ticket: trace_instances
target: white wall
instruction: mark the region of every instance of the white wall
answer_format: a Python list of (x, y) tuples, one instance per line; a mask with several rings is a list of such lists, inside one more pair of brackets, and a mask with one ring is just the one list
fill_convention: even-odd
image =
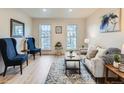
[[(30, 17), (23, 13), (15, 9), (2, 9), (1, 7), (0, 12), (0, 38), (10, 37), (10, 19), (12, 18), (22, 22), (25, 23), (25, 35), (28, 36), (26, 35), (31, 35), (32, 27), (32, 19)], [(20, 49), (21, 50), (23, 45), (23, 41), (22, 38), (18, 38), (17, 41), (17, 48), (20, 53)], [(4, 68), (1, 56), (1, 53), (0, 55), (0, 74), (3, 70), (3, 66)]]
[[(66, 43), (67, 39), (66, 41), (67, 37), (66, 39), (67, 34), (65, 33), (67, 33), (66, 26), (69, 24), (76, 24), (78, 25), (77, 38), (77, 48), (80, 48), (83, 43), (83, 40), (85, 36), (85, 20), (83, 19), (33, 19), (33, 36), (37, 39), (37, 43), (38, 47), (41, 47), (39, 32), (39, 25), (42, 24), (51, 24), (52, 28), (52, 40), (51, 38), (52, 42), (52, 50), (54, 50), (54, 47), (57, 41), (58, 43), (58, 41), (62, 42), (62, 44), (64, 48), (65, 51), (66, 49)], [(62, 26), (62, 34), (56, 34), (55, 31), (55, 26)]]
[(107, 48), (110, 47), (114, 47), (121, 48), (121, 47), (124, 42), (124, 16), (123, 18), (124, 14), (124, 9), (122, 9), (121, 18), (121, 32), (117, 32), (105, 33), (100, 33), (100, 29), (99, 29), (101, 21), (101, 16), (102, 16), (110, 11), (111, 10), (106, 8), (104, 9), (99, 9), (92, 14), (92, 15), (87, 18), (86, 23), (86, 32), (87, 36), (90, 40), (90, 44), (92, 45), (93, 44), (100, 45)]
[[(31, 34), (32, 26), (32, 19), (28, 16), (23, 13), (22, 13), (19, 11), (15, 9), (0, 9), (0, 38), (5, 37), (3, 38), (8, 37), (10, 37), (10, 21), (11, 17), (13, 19), (15, 19), (24, 23), (25, 23), (25, 34), (26, 36)], [(22, 44), (20, 43), (22, 39), (21, 38), (17, 38), (18, 42), (18, 43), (17, 47), (20, 52), (21, 47), (22, 49)]]

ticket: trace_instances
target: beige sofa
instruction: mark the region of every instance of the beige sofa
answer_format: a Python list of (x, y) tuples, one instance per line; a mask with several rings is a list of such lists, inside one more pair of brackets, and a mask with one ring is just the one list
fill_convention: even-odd
[[(104, 62), (101, 56), (105, 54), (106, 49), (104, 49), (104, 53), (100, 54), (100, 58), (99, 55), (96, 55), (100, 53), (99, 52), (100, 49), (97, 48), (99, 47), (95, 47), (97, 51), (98, 49), (98, 52), (96, 53), (95, 57), (91, 58), (87, 58), (87, 55), (81, 55), (83, 61), (85, 65), (92, 74), (96, 80), (100, 79), (104, 77)], [(100, 48), (103, 49), (101, 47), (98, 48)], [(88, 51), (89, 51), (89, 50), (88, 49)], [(96, 57), (96, 56), (97, 56), (98, 57)]]
[(92, 74), (96, 79), (99, 78), (100, 78), (104, 77), (104, 62), (102, 58), (96, 58), (88, 59), (87, 58), (83, 59), (84, 61), (84, 63), (88, 69), (89, 69)]
[[(104, 59), (103, 58), (103, 57), (96, 57), (89, 59), (85, 56), (87, 55), (81, 55), (83, 61), (85, 65), (95, 78), (97, 80), (98, 80), (105, 77), (105, 71), (104, 64), (106, 63)], [(108, 58), (108, 56), (116, 53), (120, 53), (120, 49), (116, 48), (108, 48), (107, 50), (106, 48), (105, 54), (100, 55), (103, 56), (107, 56)], [(113, 78), (113, 74), (111, 73), (109, 73), (110, 77), (112, 76)], [(97, 56), (97, 54), (95, 55)]]

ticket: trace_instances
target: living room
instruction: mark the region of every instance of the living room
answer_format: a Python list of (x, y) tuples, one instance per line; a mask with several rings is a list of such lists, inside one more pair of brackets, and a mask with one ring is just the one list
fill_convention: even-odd
[[(99, 49), (94, 49), (94, 47), (97, 48), (103, 48), (102, 52), (109, 51), (107, 50), (108, 48), (110, 52), (111, 51), (119, 51), (120, 55), (123, 51), (123, 41), (124, 43), (123, 37), (124, 39), (123, 32), (124, 28), (123, 27), (123, 19), (124, 9), (122, 8), (60, 8), (31, 8), (13, 9), (9, 8), (7, 9), (1, 8), (0, 11), (1, 19), (0, 17), (1, 23), (0, 31), (3, 31), (0, 35), (1, 38), (7, 38), (11, 37), (15, 38), (16, 42), (17, 42), (17, 46), (16, 46), (18, 53), (23, 53), (24, 55), (28, 51), (22, 51), (29, 45), (25, 44), (25, 43), (26, 38), (33, 37), (35, 41), (36, 48), (41, 48), (41, 56), (36, 55), (33, 55), (34, 59), (33, 61), (32, 54), (31, 56), (29, 52), (29, 58), (28, 67), (24, 66), (22, 70), (24, 70), (21, 76), (20, 74), (19, 67), (17, 67), (14, 71), (13, 67), (12, 67), (6, 71), (5, 76), (4, 78), (3, 73), (4, 71), (5, 73), (5, 68), (4, 61), (6, 61), (2, 59), (3, 55), (0, 56), (0, 74), (1, 72), (0, 81), (2, 83), (22, 83), (20, 84), (27, 83), (45, 83), (50, 84), (48, 83), (65, 84), (72, 83), (76, 84), (80, 83), (81, 84), (102, 83), (106, 83), (105, 80), (106, 79), (105, 75), (103, 75), (105, 72), (105, 68), (103, 63), (101, 63), (107, 59), (103, 58), (105, 60), (101, 60), (101, 58), (95, 58), (96, 55), (99, 54)], [(80, 58), (81, 57), (79, 61), (82, 60), (89, 63), (86, 64), (86, 69), (84, 66), (81, 74), (85, 75), (83, 76), (82, 76), (76, 72), (75, 74), (73, 70), (69, 75), (65, 75), (64, 67), (59, 66), (64, 64), (64, 54), (66, 57), (66, 54), (67, 50), (72, 52), (72, 50), (78, 54), (82, 54), (80, 52), (92, 51), (97, 50), (98, 54), (96, 52), (94, 57), (92, 57), (91, 61), (94, 61), (94, 65), (86, 59), (85, 55), (81, 55)], [(114, 30), (109, 29), (105, 30), (107, 28), (102, 29), (103, 32), (99, 32), (101, 31), (100, 26), (102, 23), (102, 17), (105, 15), (113, 14), (112, 13), (116, 15), (118, 20), (117, 19), (117, 24)], [(11, 27), (15, 26), (11, 24), (11, 20), (15, 20), (12, 22), (24, 23), (24, 34), (20, 37), (12, 35)], [(59, 49), (54, 46), (59, 42), (61, 44), (61, 48)], [(32, 68), (37, 69), (35, 68), (40, 68), (33, 72)], [(49, 34), (47, 35), (49, 36), (45, 37), (41, 34)], [(32, 81), (27, 80), (27, 78), (31, 78), (32, 77)], [(42, 70), (42, 71), (38, 73), (37, 70)], [(103, 53), (99, 55), (104, 57)], [(121, 72), (122, 75), (120, 76), (121, 78), (124, 76)], [(79, 66), (81, 70), (83, 66)], [(54, 66), (57, 69), (53, 70)], [(31, 70), (29, 75), (28, 73), (30, 69)], [(68, 36), (69, 34), (71, 35), (72, 33), (72, 36)], [(61, 64), (56, 65), (58, 64), (57, 63), (63, 63)], [(65, 61), (67, 61), (66, 58), (65, 56)], [(48, 31), (47, 33), (43, 31)], [(87, 57), (91, 56), (92, 52), (91, 54)], [(101, 68), (103, 70), (98, 70)], [(109, 49), (111, 48), (113, 49), (111, 50)], [(112, 76), (109, 77), (113, 77), (113, 74)], [(63, 72), (60, 71), (62, 70)], [(34, 76), (36, 75), (37, 77)], [(82, 79), (85, 78), (84, 80)], [(21, 80), (24, 79), (26, 80)], [(119, 82), (122, 83), (124, 82)]]

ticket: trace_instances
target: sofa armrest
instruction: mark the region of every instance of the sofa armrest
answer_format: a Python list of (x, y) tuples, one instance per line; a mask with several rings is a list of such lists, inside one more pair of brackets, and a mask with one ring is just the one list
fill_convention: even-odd
[(104, 77), (104, 62), (102, 58), (92, 58), (91, 60), (93, 66), (94, 64), (93, 70), (92, 68), (94, 76), (97, 77)]

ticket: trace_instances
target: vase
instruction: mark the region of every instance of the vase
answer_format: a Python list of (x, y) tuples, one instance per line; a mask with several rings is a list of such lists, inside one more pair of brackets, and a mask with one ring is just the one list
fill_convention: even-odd
[(120, 63), (114, 61), (113, 64), (113, 65), (115, 68), (119, 68), (119, 65)]

